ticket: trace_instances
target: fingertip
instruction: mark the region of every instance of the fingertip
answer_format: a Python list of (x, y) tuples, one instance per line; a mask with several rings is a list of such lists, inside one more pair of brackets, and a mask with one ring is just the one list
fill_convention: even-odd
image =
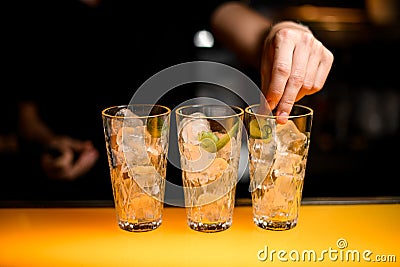
[(289, 116), (287, 112), (285, 111), (279, 111), (277, 115), (277, 122), (280, 124), (285, 124), (288, 120), (288, 116)]

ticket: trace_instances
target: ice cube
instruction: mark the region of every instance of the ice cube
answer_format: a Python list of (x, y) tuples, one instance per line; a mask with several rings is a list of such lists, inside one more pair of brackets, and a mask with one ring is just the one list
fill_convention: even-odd
[[(222, 147), (218, 152), (217, 150), (217, 157), (223, 158), (227, 160), (234, 158), (237, 152), (238, 147), (237, 143), (238, 143), (235, 137), (230, 137), (230, 139), (226, 145)], [(222, 138), (222, 134), (217, 134), (218, 138)]]
[(261, 189), (264, 184), (265, 186), (266, 179), (268, 179), (268, 177), (267, 176), (270, 170), (270, 166), (265, 166), (261, 164), (258, 164), (256, 168), (253, 170), (254, 172), (252, 176), (252, 178), (250, 182), (250, 190), (253, 191), (258, 188), (259, 189)]
[(249, 139), (250, 159), (250, 170), (253, 175), (250, 184), (250, 191), (254, 190), (261, 187), (263, 183), (271, 169), (272, 165), (274, 161), (276, 150), (276, 142), (272, 139), (268, 141), (262, 139)]
[(224, 172), (228, 167), (229, 166), (227, 162), (222, 158), (216, 158), (206, 170), (204, 171), (210, 181), (214, 181), (221, 177)]
[(223, 159), (221, 158), (215, 158), (212, 162), (207, 168), (202, 171), (198, 172), (187, 172), (186, 177), (190, 180), (195, 181), (197, 180), (200, 185), (205, 185), (216, 180), (220, 178), (228, 167), (229, 166), (227, 162)]
[(273, 165), (273, 174), (274, 180), (276, 177), (283, 176), (293, 176), (294, 172), (294, 171), (291, 159), (289, 153), (281, 152), (283, 153), (277, 153)]
[(125, 160), (129, 166), (138, 165), (143, 165), (148, 163), (149, 159), (145, 142), (145, 128), (142, 126), (137, 126), (135, 127), (122, 127), (119, 131), (117, 137), (118, 151), (124, 152), (123, 153)]
[(198, 197), (197, 201), (197, 205), (201, 206), (204, 205), (209, 204), (215, 201), (221, 197), (218, 195), (212, 194), (214, 193), (205, 192)]
[(154, 156), (156, 157), (165, 151), (165, 148), (163, 142), (161, 142), (161, 138), (153, 138), (149, 132), (147, 131), (145, 131), (145, 139), (146, 149), (150, 156)]
[(293, 121), (289, 120), (286, 124), (278, 124), (276, 131), (277, 143), (277, 147), (278, 151), (285, 152), (289, 152), (294, 153), (301, 154), (307, 146), (307, 137), (304, 133), (300, 132), (296, 126)]
[(202, 171), (208, 167), (214, 160), (216, 156), (215, 153), (211, 153), (203, 149), (202, 147), (193, 145), (189, 143), (183, 143), (181, 149), (182, 154), (181, 158), (182, 170), (190, 172), (198, 172)]
[(153, 166), (135, 166), (130, 169), (129, 174), (135, 181), (140, 187), (143, 190), (150, 194), (158, 194), (160, 191), (160, 187), (161, 179), (163, 179), (156, 170)]
[(296, 192), (296, 185), (295, 181), (294, 176), (288, 175), (283, 175), (285, 176), (281, 176), (276, 180), (275, 185), (275, 190), (276, 190), (288, 200), (293, 200), (294, 197)]
[(128, 217), (144, 219), (153, 219), (158, 216), (158, 210), (157, 206), (159, 206), (160, 205), (158, 201), (152, 197), (144, 193), (137, 193), (130, 201), (131, 208), (130, 211), (132, 214)]
[(197, 112), (190, 115), (195, 118), (185, 118), (181, 121), (179, 129), (182, 138), (185, 143), (189, 143), (194, 145), (198, 145), (200, 143), (199, 138), (199, 134), (204, 131), (209, 132), (210, 130), (210, 126), (208, 121), (204, 118), (198, 118), (205, 116), (203, 113)]
[(111, 123), (112, 130), (112, 134), (117, 134), (122, 127), (132, 127), (143, 126), (143, 121), (137, 117), (140, 117), (134, 113), (129, 109), (125, 108), (118, 110), (118, 112), (114, 115), (119, 118), (117, 118), (113, 119)]
[(125, 108), (120, 110), (116, 113), (116, 116), (119, 116), (124, 117), (123, 122), (123, 126), (126, 127), (130, 127), (143, 126), (143, 121), (139, 118), (140, 117), (129, 109)]
[(276, 151), (276, 144), (273, 140), (269, 141), (268, 142), (263, 139), (249, 139), (249, 145), (251, 153), (251, 155), (254, 161), (258, 162), (262, 162), (264, 164), (271, 165)]
[(193, 161), (197, 160), (201, 158), (201, 155), (200, 146), (196, 146), (189, 143), (183, 143), (182, 146), (183, 146), (182, 153), (184, 157), (188, 160)]

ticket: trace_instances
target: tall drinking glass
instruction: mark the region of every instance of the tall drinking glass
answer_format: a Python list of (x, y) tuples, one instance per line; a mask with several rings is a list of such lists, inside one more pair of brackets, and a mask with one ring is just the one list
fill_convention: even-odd
[(254, 105), (250, 106), (245, 109), (245, 123), (248, 136), (249, 163), (250, 177), (250, 187), (252, 198), (253, 219), (255, 224), (263, 229), (276, 230), (287, 230), (296, 226), (298, 221), (299, 209), (301, 202), (303, 185), (306, 167), (310, 138), (313, 115), (313, 110), (308, 107), (296, 104), (289, 115), (287, 123), (283, 124), (277, 124), (275, 115), (264, 115), (258, 113), (258, 105)]
[(134, 232), (140, 232), (153, 230), (161, 226), (164, 197), (169, 133), (170, 117), (171, 110), (165, 106), (138, 104), (117, 106), (107, 108), (102, 111), (103, 125), (115, 206), (118, 225), (123, 230)]
[(244, 112), (242, 108), (223, 105), (192, 105), (176, 108), (176, 117), (178, 128), (178, 142), (180, 154), (183, 184), (188, 227), (201, 232), (216, 232), (228, 229), (232, 223), (232, 218), (235, 201), (235, 191), (238, 178), (238, 168), (241, 143), (242, 122)]

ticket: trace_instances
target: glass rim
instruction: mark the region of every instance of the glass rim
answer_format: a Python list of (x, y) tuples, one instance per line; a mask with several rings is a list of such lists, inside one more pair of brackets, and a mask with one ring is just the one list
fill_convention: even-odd
[(275, 119), (279, 117), (282, 118), (289, 118), (287, 119), (299, 118), (313, 115), (313, 109), (307, 106), (299, 104), (294, 104), (293, 107), (301, 108), (307, 110), (307, 112), (303, 114), (297, 115), (278, 116), (278, 115), (259, 114), (249, 110), (254, 107), (261, 105), (259, 104), (252, 104), (254, 105), (247, 106), (245, 109), (245, 113), (251, 115), (259, 117), (267, 118), (271, 118)]
[[(149, 118), (159, 117), (161, 116), (168, 115), (171, 113), (171, 109), (168, 107), (163, 105), (155, 104), (123, 104), (125, 105), (120, 105), (110, 106), (103, 109), (101, 113), (104, 117), (113, 118), (122, 118), (120, 119), (127, 118), (136, 118), (140, 119)], [(117, 108), (119, 109), (123, 108), (136, 107), (142, 107), (157, 107), (165, 109), (167, 111), (157, 114), (153, 115), (127, 116), (112, 115), (107, 113), (109, 110)]]
[[(238, 117), (242, 116), (244, 113), (244, 109), (238, 106), (234, 105), (213, 104), (195, 104), (191, 105), (188, 105), (182, 106), (176, 109), (175, 112), (176, 115), (186, 118), (197, 119), (222, 119)], [(182, 110), (186, 108), (207, 107), (213, 107), (211, 106), (220, 107), (228, 107), (234, 110), (239, 111), (239, 113), (234, 114), (230, 115), (214, 116), (195, 116), (179, 113)]]

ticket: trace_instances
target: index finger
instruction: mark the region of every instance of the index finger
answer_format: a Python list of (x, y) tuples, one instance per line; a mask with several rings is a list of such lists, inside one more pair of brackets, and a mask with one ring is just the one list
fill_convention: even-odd
[(291, 41), (287, 39), (281, 38), (278, 34), (275, 39), (275, 45), (274, 54), (271, 71), (270, 81), (265, 97), (272, 111), (276, 106), (277, 106), (283, 94), (289, 77), (291, 72), (293, 52), (294, 52), (295, 44)]

